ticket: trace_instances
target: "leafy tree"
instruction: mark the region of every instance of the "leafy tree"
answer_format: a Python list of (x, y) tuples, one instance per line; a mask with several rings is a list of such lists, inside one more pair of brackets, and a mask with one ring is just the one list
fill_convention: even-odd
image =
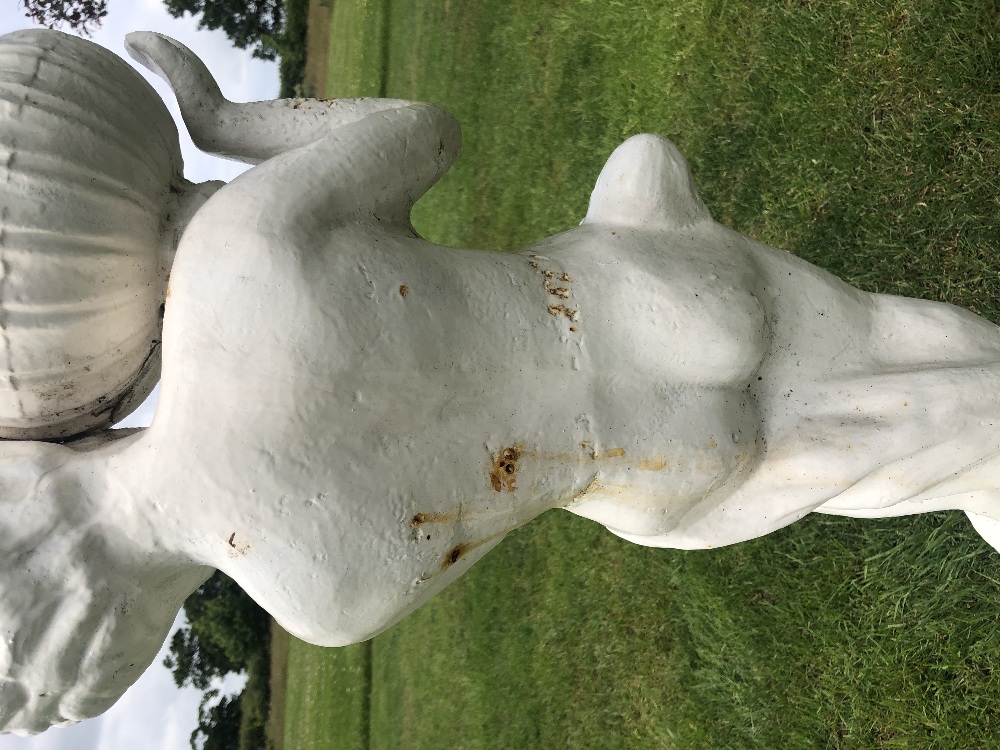
[(199, 708), (199, 725), (192, 733), (190, 740), (191, 746), (194, 750), (239, 750), (240, 725), (242, 716), (242, 710), (239, 697), (224, 697), (213, 703), (219, 694), (215, 689), (206, 693)]
[[(199, 726), (191, 736), (191, 746), (196, 750), (237, 750), (243, 734), (243, 747), (264, 746), (264, 728), (256, 713), (266, 712), (268, 668), (270, 641), (270, 617), (231, 578), (218, 571), (186, 600), (184, 608), (188, 623), (172, 637), (169, 653), (164, 661), (178, 686), (191, 685), (205, 692), (199, 711)], [(248, 673), (247, 689), (239, 696), (219, 698), (218, 690), (210, 688), (213, 680), (237, 672)], [(243, 702), (252, 684), (258, 686), (248, 705)], [(255, 699), (263, 702), (264, 709), (255, 710)]]
[(175, 633), (171, 640), (170, 651), (163, 663), (171, 670), (177, 686), (192, 685), (201, 690), (207, 690), (213, 678), (221, 678), (230, 673), (245, 671), (250, 661), (268, 648), (270, 636), (270, 621), (268, 615), (231, 578), (218, 571), (186, 600), (184, 607), (188, 625)]
[(270, 60), (274, 59), (281, 44), (284, 19), (284, 0), (164, 0), (167, 11), (174, 17), (180, 17), (187, 13), (194, 15), (200, 14), (199, 28), (220, 29), (228, 36), (235, 46), (241, 49), (251, 49), (254, 57)]
[(202, 639), (193, 628), (187, 627), (175, 632), (170, 645), (170, 653), (164, 658), (164, 665), (171, 670), (176, 684), (180, 687), (191, 685), (200, 690), (206, 690), (214, 678), (222, 678), (230, 673), (240, 671), (239, 665), (227, 658), (224, 651), (210, 639)]
[[(167, 11), (176, 18), (186, 14), (201, 15), (198, 26), (210, 30), (221, 29), (239, 49), (251, 49), (254, 56), (262, 59), (273, 60), (287, 45), (283, 38), (284, 0), (164, 0)], [(99, 26), (107, 13), (107, 0), (19, 0), (27, 16), (40, 25), (55, 28), (64, 24), (87, 35), (91, 26)]]
[(37, 23), (50, 28), (55, 28), (66, 23), (71, 29), (79, 31), (84, 34), (89, 34), (90, 30), (89, 25), (99, 26), (107, 13), (107, 0), (19, 0), (27, 16)]

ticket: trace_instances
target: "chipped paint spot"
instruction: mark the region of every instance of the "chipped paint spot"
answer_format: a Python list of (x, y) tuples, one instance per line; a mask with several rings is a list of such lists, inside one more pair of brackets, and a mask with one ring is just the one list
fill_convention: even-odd
[(522, 455), (521, 449), (517, 445), (504, 449), (493, 456), (493, 463), (489, 473), (489, 478), (494, 491), (499, 492), (505, 491), (510, 492), (516, 491), (516, 475), (519, 461)]
[[(572, 292), (570, 288), (566, 286), (557, 285), (557, 280), (566, 283), (572, 283), (572, 277), (566, 272), (543, 268), (538, 261), (542, 256), (532, 255), (528, 265), (543, 277), (543, 284), (547, 294), (562, 300), (570, 299)], [(551, 315), (565, 317), (572, 322), (577, 322), (580, 318), (578, 310), (559, 303), (550, 303), (547, 308)], [(577, 332), (574, 326), (571, 331)]]
[(561, 304), (548, 304), (548, 312), (554, 316), (562, 316), (573, 322), (577, 322), (580, 316), (578, 310), (566, 306)]
[(229, 557), (234, 559), (245, 555), (250, 551), (251, 547), (250, 543), (236, 541), (236, 532), (233, 532), (226, 542), (231, 549), (229, 551)]
[(399, 293), (401, 297), (405, 299), (409, 295), (410, 289), (405, 283), (399, 287)]
[(547, 292), (552, 295), (558, 296), (562, 296), (561, 292), (565, 293), (566, 297), (563, 298), (569, 297), (569, 290), (564, 287), (556, 287), (551, 280), (556, 275), (552, 272), (546, 270), (543, 275), (545, 275), (544, 286)]

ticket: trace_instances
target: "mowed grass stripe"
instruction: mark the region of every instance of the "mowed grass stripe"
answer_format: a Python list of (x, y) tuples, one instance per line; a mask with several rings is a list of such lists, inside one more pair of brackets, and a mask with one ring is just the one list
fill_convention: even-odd
[(369, 747), (371, 686), (370, 681), (371, 643), (365, 643), (339, 649), (320, 649), (291, 638), (288, 654), (288, 676), (285, 695), (284, 747), (299, 750), (323, 750), (334, 747), (340, 750), (365, 750)]
[(328, 92), (337, 90), (336, 96), (386, 96), (386, 70), (389, 64), (390, 54), (385, 48), (388, 26), (389, 8), (386, 0), (349, 0), (342, 2), (335, 0), (332, 8), (328, 41), (326, 86)]
[[(687, 155), (708, 206), (722, 222), (832, 270), (865, 289), (952, 301), (997, 320), (1000, 84), (996, 49), (1000, 20), (991, 2), (714, 2), (692, 0), (596, 3), (579, 0), (432, 2), (337, 0), (331, 24), (327, 95), (373, 95), (379, 92), (383, 33), (389, 31), (386, 95), (437, 102), (457, 114), (466, 143), (459, 163), (417, 208), (415, 222), (423, 234), (446, 244), (510, 249), (573, 226), (583, 214), (593, 182), (609, 152), (630, 134), (650, 130), (671, 137)], [(815, 516), (761, 540), (728, 549), (689, 553), (639, 548), (564, 512), (551, 512), (511, 536), (451, 589), (372, 643), (370, 739), (372, 748), (974, 748), (994, 746), (999, 729), (997, 559), (958, 514), (869, 522)], [(320, 699), (303, 710), (289, 694), (288, 710), (328, 716), (286, 736), (288, 747), (349, 747), (360, 734)], [(355, 657), (299, 645), (302, 661), (289, 665), (289, 684), (328, 678), (307, 671), (307, 664)], [(355, 670), (338, 673), (340, 691), (365, 684)]]

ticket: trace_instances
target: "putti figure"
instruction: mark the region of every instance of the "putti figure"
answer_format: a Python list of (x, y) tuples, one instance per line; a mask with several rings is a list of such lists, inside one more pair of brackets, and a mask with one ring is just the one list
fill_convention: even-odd
[[(422, 240), (410, 225), (410, 207), (453, 164), (461, 145), (458, 124), (437, 106), (385, 99), (229, 103), (201, 61), (176, 41), (150, 32), (128, 36), (129, 53), (171, 82), (193, 140), (206, 151), (258, 165), (232, 182), (195, 185), (184, 180), (175, 126), (154, 91), (121, 59), (94, 44), (52, 31), (24, 31), (0, 38), (0, 145), (4, 172), (0, 238), (0, 606), (0, 729), (28, 734), (94, 716), (108, 709), (153, 661), (182, 602), (217, 568), (230, 575), (289, 632), (311, 643), (333, 646), (364, 640), (389, 627), (465, 572), (508, 533), (546, 510), (563, 507), (639, 544), (688, 549), (727, 545), (766, 534), (814, 512), (874, 518), (948, 509), (965, 511), (987, 542), (1000, 547), (1000, 329), (969, 312), (944, 304), (862, 292), (803, 261), (713, 222), (675, 146), (651, 134), (632, 137), (609, 157), (581, 225), (515, 253), (448, 248)], [(142, 430), (112, 429), (160, 379), (161, 395), (152, 426)]]

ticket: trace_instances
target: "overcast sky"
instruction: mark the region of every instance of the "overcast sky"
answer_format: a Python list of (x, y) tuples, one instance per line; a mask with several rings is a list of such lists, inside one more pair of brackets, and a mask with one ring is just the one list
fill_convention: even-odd
[[(21, 738), (0, 734), (0, 750), (184, 750), (189, 748), (189, 737), (197, 723), (197, 709), (202, 693), (193, 689), (178, 690), (162, 663), (163, 651), (147, 672), (107, 714), (67, 729), (55, 728), (33, 738)], [(129, 31), (150, 30), (164, 33), (184, 43), (203, 59), (216, 77), (226, 98), (239, 101), (277, 98), (278, 76), (276, 64), (253, 60), (249, 53), (235, 49), (222, 32), (197, 31), (194, 18), (173, 19), (164, 11), (162, 0), (108, 0), (109, 13), (102, 27), (93, 33), (92, 40), (110, 49), (132, 64), (123, 47), (123, 38)], [(135, 65), (160, 93), (179, 125), (186, 178), (198, 182), (213, 179), (229, 180), (245, 170), (246, 166), (203, 155), (194, 148), (180, 120), (173, 96), (161, 80)], [(0, 34), (32, 26), (21, 12), (19, 0), (6, 0), (0, 10)], [(151, 397), (125, 424), (129, 426), (149, 425), (156, 399)], [(240, 687), (238, 682), (224, 687)]]

